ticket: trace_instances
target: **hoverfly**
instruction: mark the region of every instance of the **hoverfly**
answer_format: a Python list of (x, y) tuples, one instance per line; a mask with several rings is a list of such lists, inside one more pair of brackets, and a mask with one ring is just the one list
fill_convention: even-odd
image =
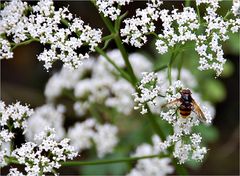
[(184, 89), (180, 91), (181, 97), (178, 99), (172, 101), (163, 105), (162, 107), (168, 106), (169, 105), (173, 105), (180, 104), (180, 106), (178, 107), (180, 114), (182, 118), (186, 118), (190, 115), (192, 111), (196, 113), (198, 118), (201, 122), (206, 122), (206, 118), (204, 114), (199, 106), (196, 102), (192, 97), (191, 94), (192, 94), (190, 90), (188, 89)]

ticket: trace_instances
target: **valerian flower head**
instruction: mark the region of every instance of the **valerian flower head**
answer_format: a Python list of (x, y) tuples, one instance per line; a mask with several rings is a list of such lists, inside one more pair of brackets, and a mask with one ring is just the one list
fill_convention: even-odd
[[(67, 8), (60, 8), (56, 10), (51, 0), (45, 0), (39, 1), (36, 5), (32, 7), (25, 2), (21, 2), (20, 0), (15, 0), (8, 3), (6, 3), (4, 8), (0, 14), (1, 19), (0, 26), (0, 34), (12, 38), (15, 44), (16, 45), (21, 42), (28, 40), (38, 41), (44, 45), (49, 45), (48, 50), (46, 47), (43, 52), (38, 55), (38, 60), (45, 62), (44, 66), (47, 70), (51, 68), (53, 63), (58, 60), (62, 61), (64, 66), (70, 69), (74, 69), (79, 67), (84, 59), (89, 57), (89, 52), (96, 50), (94, 49), (101, 41), (101, 35), (102, 33), (100, 29), (93, 29), (88, 25), (85, 24), (81, 19), (76, 17), (74, 18)], [(10, 49), (9, 44), (5, 39), (1, 39), (0, 42), (1, 59), (6, 58), (12, 58), (12, 53)], [(83, 47), (89, 47), (89, 50), (83, 53), (79, 52)], [(64, 25), (67, 27), (59, 27)]]
[(240, 14), (240, 1), (238, 0), (233, 0), (233, 4), (232, 9), (231, 9), (233, 13), (235, 16), (239, 16)]
[[(104, 106), (117, 109), (117, 111), (126, 115), (130, 114), (133, 108), (134, 104), (131, 95), (134, 91), (133, 86), (129, 82), (122, 78), (112, 65), (108, 62), (101, 56), (97, 58), (92, 58), (84, 62), (82, 67), (76, 70), (70, 71), (63, 68), (60, 72), (55, 74), (50, 78), (48, 82), (45, 90), (45, 94), (49, 101), (54, 101), (57, 97), (61, 96), (65, 96), (70, 93), (76, 100), (74, 104), (74, 109), (78, 116), (81, 116), (87, 113), (93, 104), (104, 104)], [(152, 63), (148, 61), (146, 57), (138, 53), (133, 53), (129, 55), (129, 60), (137, 77), (139, 78), (142, 76), (140, 72), (150, 71), (152, 68)], [(123, 69), (126, 67), (123, 59), (119, 50), (113, 50), (106, 53), (117, 65)]]
[(27, 124), (28, 128), (26, 132), (25, 136), (28, 141), (34, 141), (34, 137), (35, 135), (40, 133), (43, 129), (47, 127), (54, 128), (56, 132), (56, 140), (58, 141), (64, 137), (65, 133), (65, 131), (63, 125), (64, 117), (63, 113), (65, 109), (63, 105), (58, 105), (57, 107), (53, 107), (55, 106), (51, 104), (46, 104), (42, 106), (35, 109), (34, 113), (27, 119)]
[[(160, 142), (159, 148), (160, 146), (161, 151), (165, 151), (168, 147), (172, 146), (174, 147), (173, 156), (178, 159), (181, 164), (190, 158), (201, 161), (207, 151), (206, 147), (201, 147), (200, 143), (202, 138), (199, 134), (192, 133), (192, 128), (199, 125), (200, 123), (197, 112), (192, 111), (188, 117), (184, 118), (179, 114), (179, 110), (180, 102), (176, 100), (178, 100), (181, 96), (181, 91), (186, 89), (185, 85), (189, 86), (191, 90), (192, 89), (197, 86), (195, 78), (186, 69), (184, 72), (184, 78), (182, 77), (183, 82), (177, 79), (176, 70), (173, 70), (172, 78), (173, 82), (172, 85), (169, 85), (166, 72), (162, 71), (155, 73), (144, 73), (141, 81), (138, 87), (139, 91), (134, 94), (135, 98), (136, 105), (135, 109), (142, 109), (141, 113), (146, 113), (150, 108), (153, 113), (160, 114), (161, 118), (171, 124), (173, 128), (173, 134), (170, 134), (165, 141)], [(206, 119), (206, 123), (211, 123), (212, 118), (214, 114), (213, 108), (206, 102), (202, 102), (202, 101), (197, 93), (192, 92), (192, 96), (201, 108), (203, 112)], [(169, 103), (174, 101), (177, 103), (171, 103)], [(149, 109), (146, 108), (148, 104)]]
[(142, 75), (143, 77), (138, 87), (139, 93), (135, 93), (133, 94), (134, 98), (134, 100), (137, 104), (138, 105), (134, 107), (134, 109), (138, 109), (141, 108), (141, 114), (143, 114), (147, 113), (146, 103), (148, 103), (151, 105), (156, 105), (155, 98), (161, 95), (161, 92), (160, 83), (157, 77), (157, 73), (149, 72), (151, 73), (143, 72)]
[(196, 37), (195, 30), (199, 28), (199, 23), (197, 19), (197, 14), (196, 14), (194, 9), (190, 7), (184, 7), (182, 12), (180, 12), (176, 9), (172, 10), (169, 15), (169, 10), (162, 10), (159, 12), (160, 16), (160, 20), (161, 19), (163, 23), (163, 27), (162, 34), (159, 34), (156, 43), (156, 49), (160, 52), (158, 53), (163, 54), (167, 52), (169, 48), (175, 47), (174, 46), (179, 43), (183, 44), (187, 41), (192, 41), (196, 39)]
[(77, 123), (72, 127), (68, 130), (68, 136), (71, 140), (71, 145), (72, 145), (80, 152), (85, 149), (89, 149), (90, 148), (95, 144), (96, 146), (98, 157), (102, 158), (103, 157), (107, 154), (112, 152), (118, 141), (117, 134), (118, 130), (116, 126), (109, 124), (99, 124), (96, 120), (92, 118), (89, 118), (83, 122), (79, 122)]
[(73, 147), (69, 145), (69, 139), (66, 138), (58, 142), (55, 139), (56, 134), (54, 129), (48, 128), (44, 128), (46, 129), (34, 137), (37, 142), (38, 140), (38, 144), (33, 142), (27, 142), (23, 144), (20, 148), (15, 149), (12, 153), (12, 157), (15, 157), (20, 164), (24, 164), (25, 166), (25, 170), (28, 174), (29, 175), (39, 175), (39, 173), (54, 173), (54, 169), (58, 169), (61, 165), (60, 162), (65, 161), (68, 159), (72, 159), (77, 156), (77, 152), (75, 152)]
[[(26, 123), (26, 119), (33, 114), (33, 110), (31, 109), (27, 106), (21, 105), (20, 102), (6, 106), (4, 102), (2, 101), (0, 101), (0, 125), (3, 133), (4, 131), (3, 129), (9, 130), (8, 129), (7, 127), (12, 126), (13, 129), (22, 129), (24, 132), (25, 134), (27, 125)], [(11, 134), (10, 130), (8, 133)]]
[[(147, 175), (152, 176), (156, 176), (160, 175), (162, 176), (173, 173), (174, 169), (170, 164), (171, 160), (170, 158), (165, 157), (163, 158), (155, 158), (149, 159), (139, 160), (136, 165), (127, 175), (128, 176), (145, 176)], [(161, 151), (159, 147), (160, 138), (156, 135), (155, 134), (152, 138), (153, 145), (147, 144), (143, 144), (137, 147), (136, 151), (135, 152), (132, 156), (137, 157), (151, 155), (159, 154), (159, 156), (161, 155)]]
[(122, 37), (126, 37), (123, 41), (132, 45), (132, 46), (139, 47), (139, 48), (148, 41), (146, 35), (150, 33), (155, 31), (155, 28), (154, 23), (159, 17), (159, 9), (162, 3), (162, 1), (158, 0), (151, 0), (151, 1), (147, 3), (147, 7), (144, 9), (137, 9), (136, 11), (136, 15), (131, 18), (125, 19), (123, 22), (125, 23), (125, 27), (121, 30), (121, 35)]
[[(176, 105), (174, 106), (170, 106), (168, 111), (166, 112), (161, 112), (160, 116), (165, 120), (172, 125), (174, 130), (174, 134), (167, 137), (166, 141), (162, 142), (159, 146), (163, 149), (166, 149), (167, 147), (174, 146), (173, 156), (178, 159), (180, 164), (184, 163), (187, 160), (191, 157), (192, 159), (197, 160), (202, 160), (207, 151), (205, 147), (200, 147), (200, 145), (202, 137), (198, 134), (192, 133), (192, 129), (194, 126), (198, 126), (200, 122), (198, 119), (198, 114), (191, 112), (191, 113), (188, 117), (184, 118), (179, 114), (179, 107), (180, 106)], [(166, 92), (166, 99), (169, 103), (179, 98), (179, 92), (183, 89), (185, 89), (181, 83), (181, 82), (178, 81), (173, 83)], [(203, 112), (206, 118), (206, 123), (210, 123), (212, 119), (212, 113), (210, 117), (210, 113), (209, 111), (205, 111)], [(188, 142), (190, 139), (190, 143)]]
[(11, 168), (9, 171), (8, 176), (24, 176), (24, 174), (17, 170), (19, 169), (15, 168)]
[(129, 0), (109, 0), (111, 1), (105, 0), (96, 0), (96, 4), (98, 8), (99, 12), (104, 13), (102, 14), (106, 17), (109, 17), (112, 21), (116, 20), (120, 15), (121, 11), (119, 7), (119, 6), (123, 6), (129, 3), (131, 1)]
[(26, 119), (33, 114), (33, 110), (26, 106), (21, 105), (19, 102), (6, 106), (4, 102), (0, 100), (0, 130), (1, 128), (0, 135), (0, 150), (1, 148), (0, 157), (0, 165), (1, 167), (7, 165), (5, 158), (6, 157), (10, 155), (9, 148), (9, 143), (14, 139), (15, 135), (13, 131), (14, 130), (19, 129), (23, 130), (23, 133), (25, 133), (27, 129)]
[[(239, 2), (233, 2), (232, 12), (235, 16), (230, 19), (220, 16), (217, 12), (220, 6), (218, 0), (197, 0), (195, 5), (207, 4), (206, 13), (201, 20), (195, 9), (191, 7), (184, 7), (181, 11), (177, 9), (169, 10), (160, 8), (161, 1), (156, 1), (157, 6), (152, 6), (152, 1), (148, 3), (148, 7), (142, 10), (137, 9), (136, 15), (131, 18), (124, 20), (125, 26), (121, 31), (121, 36), (125, 38), (123, 41), (136, 47), (140, 47), (147, 42), (147, 35), (152, 34), (156, 37), (156, 48), (160, 54), (163, 54), (174, 48), (177, 44), (178, 49), (184, 46), (186, 42), (192, 41), (196, 43), (195, 49), (199, 55), (199, 70), (215, 70), (217, 77), (222, 73), (224, 65), (226, 61), (223, 50), (222, 45), (223, 42), (229, 39), (229, 32), (237, 33), (240, 29), (239, 8)], [(154, 22), (161, 20), (163, 28), (160, 34), (155, 34), (155, 26)]]

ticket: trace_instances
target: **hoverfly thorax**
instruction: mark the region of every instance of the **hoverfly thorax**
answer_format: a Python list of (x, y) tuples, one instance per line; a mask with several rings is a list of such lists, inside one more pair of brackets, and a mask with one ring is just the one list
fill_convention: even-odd
[(181, 99), (182, 103), (189, 104), (192, 102), (191, 91), (189, 89), (185, 89), (180, 92), (181, 94)]

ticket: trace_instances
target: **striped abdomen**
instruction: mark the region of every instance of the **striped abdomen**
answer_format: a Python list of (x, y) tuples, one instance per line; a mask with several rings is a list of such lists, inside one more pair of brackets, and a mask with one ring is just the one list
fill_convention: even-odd
[(180, 106), (180, 115), (184, 118), (188, 117), (191, 113), (192, 109), (192, 105), (190, 103), (188, 104), (182, 103)]

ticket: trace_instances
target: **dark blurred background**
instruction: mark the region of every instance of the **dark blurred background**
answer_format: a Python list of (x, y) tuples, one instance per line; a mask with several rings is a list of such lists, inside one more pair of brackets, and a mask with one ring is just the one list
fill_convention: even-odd
[[(216, 116), (213, 122), (214, 129), (213, 140), (208, 144), (209, 151), (206, 159), (201, 166), (193, 167), (189, 165), (189, 172), (192, 176), (193, 174), (204, 175), (206, 174), (211, 175), (239, 175), (239, 40), (239, 35), (233, 35), (228, 42), (224, 46), (225, 56), (228, 60), (225, 72), (220, 78), (215, 79), (213, 74), (209, 79), (205, 79), (205, 73), (196, 70), (197, 67), (192, 68), (200, 83), (208, 85), (200, 88), (207, 100), (213, 102), (216, 108)], [(45, 103), (44, 93), (43, 95), (45, 85), (50, 76), (54, 74), (60, 68), (58, 63), (48, 73), (43, 67), (43, 63), (40, 63), (35, 57), (44, 49), (39, 43), (32, 43), (26, 46), (22, 46), (14, 50), (14, 58), (9, 60), (1, 60), (1, 98), (7, 103), (11, 103), (17, 100), (29, 104), (33, 107), (39, 106)], [(56, 1), (55, 4), (57, 8), (63, 6), (69, 6), (70, 11), (78, 16), (92, 27), (102, 28), (106, 35), (108, 32), (99, 16), (97, 11), (90, 2), (78, 1), (74, 1), (66, 2)], [(158, 55), (153, 47), (153, 41), (150, 40), (140, 51), (147, 54), (153, 58), (152, 60), (157, 63), (161, 62), (163, 56)], [(129, 11), (129, 17), (135, 14), (135, 9), (145, 7), (145, 2), (137, 2), (131, 3), (123, 9)], [(165, 3), (166, 8), (171, 8), (173, 4), (177, 8), (182, 8), (182, 2), (178, 1), (169, 1)], [(221, 9), (221, 13), (225, 13), (231, 7), (231, 2), (223, 2), (223, 8)], [(138, 49), (125, 45), (130, 53), (131, 52), (139, 51)], [(197, 62), (197, 56), (193, 56), (193, 61), (195, 66)], [(109, 49), (115, 48), (114, 43), (111, 43)], [(191, 53), (187, 56), (192, 57)], [(159, 30), (161, 25), (159, 24)], [(193, 52), (193, 50), (188, 52)]]

